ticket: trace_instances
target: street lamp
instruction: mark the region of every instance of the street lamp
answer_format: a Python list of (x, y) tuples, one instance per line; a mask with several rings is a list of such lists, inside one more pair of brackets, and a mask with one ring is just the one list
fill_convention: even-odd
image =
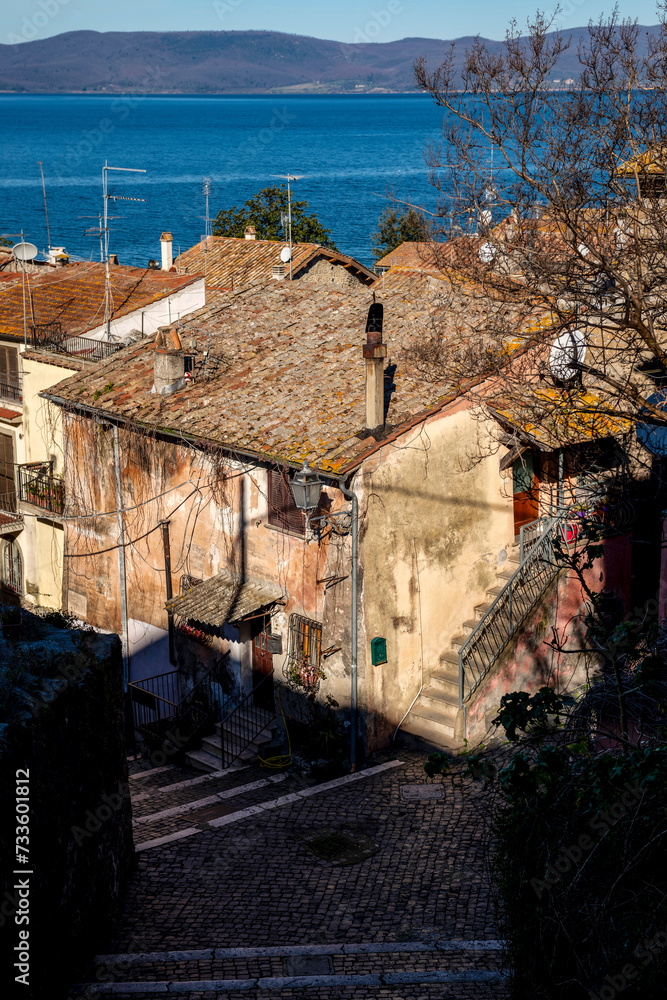
[[(356, 753), (357, 735), (357, 676), (358, 642), (357, 607), (358, 591), (358, 498), (352, 490), (348, 489), (342, 479), (338, 483), (338, 488), (351, 502), (352, 563), (351, 572), (351, 684), (350, 700), (351, 750), (350, 756), (351, 772), (355, 772), (357, 767)], [(317, 472), (309, 467), (308, 462), (304, 460), (302, 469), (293, 476), (291, 486), (295, 505), (307, 515), (317, 507), (324, 482), (319, 479)]]
[(296, 507), (307, 514), (318, 506), (322, 488), (325, 484), (320, 480), (316, 471), (309, 467), (308, 461), (304, 460), (302, 469), (296, 473), (291, 482), (291, 487)]

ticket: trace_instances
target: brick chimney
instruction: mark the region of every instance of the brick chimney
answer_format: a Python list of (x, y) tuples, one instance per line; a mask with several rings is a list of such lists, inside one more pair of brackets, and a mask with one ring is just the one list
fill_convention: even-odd
[(365, 389), (366, 411), (366, 428), (371, 431), (381, 429), (384, 425), (384, 360), (387, 355), (387, 347), (382, 341), (383, 315), (383, 305), (374, 302), (369, 309), (366, 332), (367, 339), (363, 347), (363, 356), (366, 361), (366, 376)]
[(168, 395), (185, 386), (185, 366), (183, 346), (177, 328), (167, 326), (159, 328), (156, 336), (154, 352), (154, 385), (152, 391), (162, 395)]
[(245, 240), (256, 240), (256, 227), (250, 224), (245, 230), (244, 236)]
[(171, 232), (163, 232), (160, 239), (161, 245), (161, 255), (162, 259), (161, 264), (161, 269), (165, 271), (170, 271), (173, 265), (173, 238)]

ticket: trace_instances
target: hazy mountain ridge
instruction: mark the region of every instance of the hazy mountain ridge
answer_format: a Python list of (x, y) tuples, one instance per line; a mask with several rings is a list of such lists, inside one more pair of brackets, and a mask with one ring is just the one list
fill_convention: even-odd
[[(112, 32), (76, 31), (18, 45), (0, 45), (0, 91), (32, 93), (102, 92), (195, 93), (261, 93), (286, 88), (342, 93), (360, 90), (414, 91), (413, 62), (422, 55), (433, 68), (442, 61), (451, 43), (442, 39), (406, 38), (399, 41), (350, 44), (270, 31), (182, 32)], [(587, 28), (573, 28), (563, 33), (572, 37), (572, 46), (559, 62), (557, 76), (562, 79), (578, 76), (577, 42), (587, 34)], [(455, 40), (457, 64), (462, 65), (465, 49), (472, 44), (472, 36)], [(486, 41), (490, 50), (501, 48), (502, 42)], [(646, 27), (641, 31), (654, 32), (658, 28)]]

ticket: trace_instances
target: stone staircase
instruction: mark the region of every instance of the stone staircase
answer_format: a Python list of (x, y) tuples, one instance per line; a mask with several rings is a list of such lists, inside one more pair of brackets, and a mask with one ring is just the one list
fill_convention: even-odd
[(430, 743), (447, 749), (461, 744), (462, 737), (457, 725), (459, 717), (459, 650), (486, 613), (507, 582), (518, 569), (520, 557), (519, 547), (516, 543), (508, 551), (508, 559), (497, 573), (497, 584), (486, 590), (486, 600), (475, 606), (472, 617), (462, 623), (461, 629), (451, 638), (450, 649), (441, 654), (439, 665), (431, 671), (429, 681), (400, 727), (402, 731), (418, 736)]
[[(256, 709), (253, 705), (245, 705), (223, 723), (216, 723), (214, 733), (202, 740), (201, 748), (187, 752), (184, 757), (188, 765), (196, 769), (208, 772), (219, 771), (223, 765), (222, 758), (222, 732), (224, 726), (226, 752), (233, 759), (246, 761), (255, 759), (262, 746), (273, 739), (277, 722), (275, 716), (267, 724), (266, 711)], [(252, 740), (248, 742), (248, 733), (254, 733)], [(227, 759), (224, 766), (230, 765)]]

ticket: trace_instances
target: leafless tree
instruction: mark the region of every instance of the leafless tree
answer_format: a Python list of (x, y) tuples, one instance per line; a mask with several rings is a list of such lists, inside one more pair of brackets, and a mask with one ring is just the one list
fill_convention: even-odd
[(479, 38), (467, 52), (461, 77), (452, 49), (441, 66), (430, 70), (423, 59), (416, 63), (416, 80), (444, 112), (442, 141), (427, 150), (432, 180), (439, 193), (440, 233), (431, 247), (431, 266), (450, 287), (453, 301), (473, 295), (476, 315), (460, 315), (457, 337), (434, 326), (432, 335), (411, 351), (411, 361), (426, 375), (444, 376), (497, 412), (512, 414), (514, 425), (546, 427), (557, 444), (581, 438), (582, 426), (591, 438), (620, 435), (646, 419), (667, 428), (667, 413), (660, 401), (660, 384), (667, 386), (667, 47), (667, 10), (659, 4), (660, 28), (643, 40), (637, 22), (612, 17), (589, 25), (587, 38), (579, 47), (580, 76), (566, 88), (554, 86), (557, 65), (571, 43), (560, 32), (550, 32), (551, 21), (538, 13), (522, 37), (513, 21), (501, 52), (491, 52)]

